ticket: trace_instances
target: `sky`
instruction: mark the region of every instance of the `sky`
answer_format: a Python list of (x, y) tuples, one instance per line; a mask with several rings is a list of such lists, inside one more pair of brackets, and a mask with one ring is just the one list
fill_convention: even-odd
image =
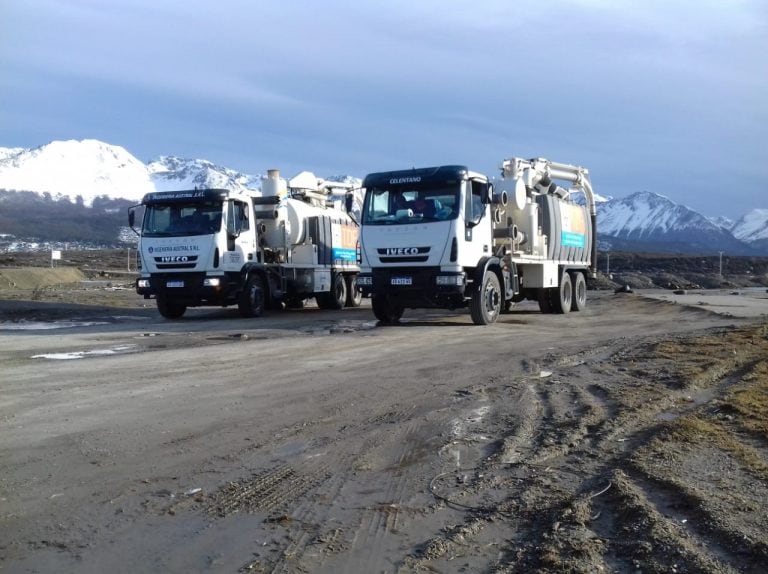
[(306, 169), (322, 177), (455, 163), (495, 177), (503, 159), (539, 157), (587, 167), (596, 193), (619, 198), (641, 190), (659, 193), (707, 215), (737, 218), (754, 208), (768, 208), (768, 3), (763, 0), (574, 0), (337, 0), (311, 1), (289, 0), (3, 0), (0, 4), (0, 147), (36, 147), (54, 140), (95, 139), (123, 147), (145, 163), (164, 155), (203, 159), (253, 175), (276, 167), (289, 176)]

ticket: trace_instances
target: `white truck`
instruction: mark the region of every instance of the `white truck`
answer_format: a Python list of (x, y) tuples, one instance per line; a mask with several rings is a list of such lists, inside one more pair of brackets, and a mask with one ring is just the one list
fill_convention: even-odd
[[(362, 296), (356, 281), (359, 270), (357, 261), (358, 223), (350, 216), (352, 185), (318, 179), (309, 172), (303, 172), (288, 181), (280, 177), (279, 170), (269, 170), (260, 191), (232, 191), (215, 188), (147, 193), (140, 204), (129, 209), (129, 224), (139, 235), (137, 294), (156, 299), (159, 314), (170, 319), (182, 317), (188, 307), (237, 305), (243, 317), (257, 317), (267, 308), (302, 306), (307, 299), (314, 297), (319, 307), (329, 309), (360, 306)], [(140, 231), (135, 229), (136, 209), (144, 207)]]
[[(539, 159), (514, 158), (502, 161), (500, 178), (492, 182), (484, 175), (456, 165), (371, 173), (362, 181), (365, 192), (361, 225), (360, 274), (357, 281), (365, 296), (371, 296), (373, 312), (381, 324), (397, 324), (406, 308), (469, 308), (474, 324), (491, 324), (519, 300), (537, 300), (542, 313), (564, 313), (581, 310), (586, 306), (587, 278), (596, 276), (596, 210), (594, 196), (586, 168)], [(573, 201), (576, 193), (583, 193), (585, 202)], [(567, 188), (559, 186), (555, 181), (567, 182)]]

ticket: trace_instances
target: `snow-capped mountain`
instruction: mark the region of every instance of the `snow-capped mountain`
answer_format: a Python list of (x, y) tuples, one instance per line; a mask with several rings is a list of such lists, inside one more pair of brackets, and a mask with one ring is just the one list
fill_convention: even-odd
[(95, 140), (56, 141), (33, 149), (0, 148), (0, 189), (31, 191), (72, 198), (81, 197), (86, 205), (91, 205), (96, 197), (104, 195), (115, 198), (124, 198), (138, 201), (144, 194), (156, 190), (147, 167), (122, 147), (108, 144)]
[(762, 251), (768, 251), (768, 209), (754, 209), (742, 217), (732, 226), (731, 231), (735, 237), (750, 244), (753, 247)]
[(698, 251), (727, 250), (731, 252), (745, 252), (750, 249), (729, 231), (688, 207), (676, 203), (667, 197), (656, 193), (643, 191), (635, 193), (627, 197), (615, 199), (598, 205), (598, 235), (601, 240), (610, 242), (615, 248), (626, 249), (652, 249), (667, 251)]
[(734, 219), (724, 216), (717, 216), (713, 217), (708, 217), (709, 221), (718, 226), (731, 231), (735, 223)]
[(260, 176), (247, 175), (234, 170), (218, 166), (209, 161), (200, 159), (192, 160), (183, 159), (173, 156), (162, 156), (157, 160), (152, 162), (146, 166), (157, 191), (163, 191), (200, 188), (214, 188), (236, 190), (260, 188)]
[(95, 198), (103, 196), (138, 201), (148, 192), (198, 188), (255, 189), (260, 188), (260, 176), (244, 174), (202, 159), (184, 159), (173, 156), (162, 156), (146, 165), (121, 147), (94, 140), (53, 141), (35, 149), (13, 148), (0, 148), (0, 189), (48, 193), (54, 197), (74, 199), (80, 195), (85, 205), (91, 206)]
[[(52, 142), (34, 149), (16, 148), (0, 148), (0, 201), (5, 202), (4, 211), (0, 211), (0, 225), (9, 212), (7, 202), (14, 200), (12, 190), (34, 192), (50, 199), (67, 198), (72, 202), (80, 195), (84, 206), (100, 206), (102, 219), (105, 209), (125, 209), (109, 202), (138, 202), (146, 192), (197, 188), (260, 189), (261, 176), (245, 174), (202, 159), (183, 159), (173, 156), (162, 156), (146, 165), (121, 147), (94, 140)], [(662, 195), (648, 192), (639, 192), (623, 198), (597, 197), (598, 211), (598, 236), (601, 248), (630, 250), (700, 252), (725, 250), (731, 253), (768, 253), (768, 209), (755, 209), (733, 224), (723, 218), (708, 218)], [(331, 181), (360, 185), (360, 179), (346, 175), (339, 175), (326, 178)], [(0, 233), (7, 233), (10, 222), (6, 217), (6, 224), (0, 226)], [(23, 214), (26, 208), (18, 205), (19, 213)], [(584, 200), (576, 193), (575, 200)]]
[(737, 238), (746, 241), (768, 240), (768, 209), (754, 209), (738, 220), (731, 228), (733, 235)]

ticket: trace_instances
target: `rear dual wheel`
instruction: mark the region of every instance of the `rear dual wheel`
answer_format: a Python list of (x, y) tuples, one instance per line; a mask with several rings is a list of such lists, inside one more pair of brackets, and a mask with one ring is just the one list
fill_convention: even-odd
[(347, 304), (347, 282), (342, 274), (334, 273), (331, 280), (331, 286), (330, 291), (316, 295), (316, 301), (319, 308), (327, 310), (340, 310)]
[(573, 293), (571, 310), (577, 312), (585, 309), (587, 302), (587, 285), (584, 273), (579, 272), (575, 272), (571, 275), (573, 286)]
[(565, 314), (571, 311), (581, 311), (585, 309), (587, 297), (587, 287), (584, 273), (580, 272), (564, 272), (559, 287), (539, 289), (538, 297), (539, 307), (543, 313), (554, 313)]
[(543, 313), (550, 313), (565, 314), (570, 312), (572, 306), (573, 292), (571, 277), (566, 271), (561, 277), (560, 286), (551, 288), (542, 288), (538, 290), (538, 301), (540, 309)]

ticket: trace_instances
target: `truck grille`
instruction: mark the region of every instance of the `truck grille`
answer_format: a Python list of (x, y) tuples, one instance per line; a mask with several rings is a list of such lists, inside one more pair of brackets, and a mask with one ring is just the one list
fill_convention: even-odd
[(404, 263), (427, 262), (429, 257), (430, 246), (424, 247), (392, 248), (377, 248), (377, 252), (381, 263)]
[(196, 265), (199, 256), (194, 255), (192, 256), (162, 256), (154, 257), (154, 259), (157, 269), (193, 269)]

